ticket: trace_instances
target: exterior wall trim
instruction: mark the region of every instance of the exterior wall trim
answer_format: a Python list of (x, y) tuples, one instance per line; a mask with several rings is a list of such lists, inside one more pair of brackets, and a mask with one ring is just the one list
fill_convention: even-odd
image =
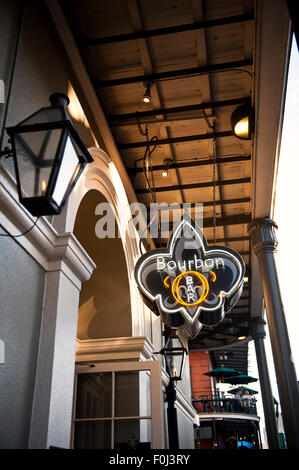
[[(72, 233), (68, 233), (58, 234), (54, 227), (51, 225), (45, 217), (41, 217), (34, 228), (25, 235), (14, 239), (31, 257), (47, 271), (53, 271), (62, 270), (67, 277), (80, 289), (81, 281), (89, 279), (96, 265)], [(35, 218), (19, 203), (16, 183), (11, 176), (0, 163), (0, 199), (1, 203), (0, 224), (10, 235), (16, 235), (22, 233), (30, 228), (34, 224)]]
[[(280, 0), (272, 0), (270, 9), (267, 0), (257, 1), (256, 20), (256, 41), (255, 66), (256, 70), (254, 88), (254, 100), (253, 105), (255, 109), (255, 137), (252, 144), (252, 153), (255, 157), (252, 163), (252, 195), (251, 212), (252, 220), (264, 217), (273, 217), (278, 166), (282, 126), (284, 100), (286, 89), (287, 66), (290, 50), (291, 28), (287, 2)], [(263, 294), (257, 260), (255, 256), (251, 256), (251, 317), (264, 317), (263, 302)]]
[(83, 340), (77, 339), (76, 358), (76, 362), (80, 362), (91, 361), (95, 362), (119, 360), (134, 360), (141, 361), (152, 360), (153, 358), (154, 347), (147, 337), (143, 336), (138, 337), (123, 337)]
[(180, 408), (183, 413), (193, 422), (197, 423), (198, 425), (197, 413), (196, 411), (187, 399), (185, 395), (177, 388), (176, 390), (177, 392), (177, 398), (176, 403), (178, 408)]

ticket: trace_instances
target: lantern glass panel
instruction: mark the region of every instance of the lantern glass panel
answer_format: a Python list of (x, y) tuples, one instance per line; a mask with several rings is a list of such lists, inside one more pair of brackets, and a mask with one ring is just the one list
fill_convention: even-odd
[(182, 344), (178, 338), (172, 338), (167, 342), (166, 349), (170, 348), (170, 351), (165, 350), (165, 358), (167, 365), (168, 372), (172, 378), (176, 378), (181, 379), (182, 377), (184, 362), (185, 352)]
[(58, 175), (52, 197), (56, 203), (60, 206), (64, 198), (70, 187), (76, 179), (79, 173), (82, 163), (79, 159), (80, 159), (80, 154), (78, 149), (76, 145), (74, 145), (72, 140), (69, 135), (67, 138), (65, 147)]
[(15, 134), (15, 146), (21, 194), (23, 198), (45, 196), (54, 161), (63, 130), (61, 129), (48, 130), (31, 132), (24, 132), (19, 134)]
[(167, 370), (171, 378), (179, 378), (180, 376), (180, 372), (182, 359), (182, 355), (178, 356), (173, 352), (165, 354), (165, 358), (167, 362)]
[(64, 110), (58, 107), (51, 107), (46, 108), (43, 108), (39, 110), (21, 122), (19, 125), (25, 125), (42, 124), (64, 120), (65, 119), (65, 115)]

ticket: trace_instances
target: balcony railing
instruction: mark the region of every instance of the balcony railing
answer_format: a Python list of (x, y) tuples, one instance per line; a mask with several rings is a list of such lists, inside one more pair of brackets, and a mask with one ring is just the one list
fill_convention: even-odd
[(202, 394), (192, 398), (193, 407), (194, 406), (198, 413), (215, 413), (215, 412), (248, 414), (249, 415), (257, 415), (256, 402), (255, 398), (249, 399), (235, 399), (231, 397), (222, 397), (215, 395), (206, 395)]

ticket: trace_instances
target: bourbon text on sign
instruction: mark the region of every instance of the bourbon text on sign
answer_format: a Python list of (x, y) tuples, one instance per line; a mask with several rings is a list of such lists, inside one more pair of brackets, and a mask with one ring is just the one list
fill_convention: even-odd
[(192, 338), (197, 335), (203, 324), (212, 325), (219, 323), (238, 300), (242, 291), (245, 268), (244, 262), (238, 253), (226, 247), (218, 246), (208, 247), (206, 240), (199, 227), (186, 213), (175, 227), (169, 241), (167, 250), (157, 249), (143, 255), (138, 261), (135, 268), (135, 279), (145, 302), (156, 314), (161, 315), (164, 322), (171, 327), (183, 326)]

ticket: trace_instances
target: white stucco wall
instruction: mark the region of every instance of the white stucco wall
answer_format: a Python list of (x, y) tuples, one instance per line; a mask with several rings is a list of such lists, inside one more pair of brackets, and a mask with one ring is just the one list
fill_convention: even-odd
[[(45, 273), (41, 263), (35, 260), (34, 254), (22, 246), (22, 238), (15, 239), (0, 236), (0, 338), (5, 342), (5, 363), (0, 365), (0, 448), (23, 448), (28, 446), (36, 373), (42, 315)], [(48, 12), (43, 3), (32, 0), (26, 1), (19, 46), (12, 83), (10, 99), (7, 103), (7, 98), (18, 29), (20, 20), (20, 8), (21, 2), (2, 0), (0, 4), (0, 37), (1, 43), (0, 66), (0, 78), (4, 81), (6, 94), (4, 103), (0, 103), (0, 123), (2, 127), (4, 112), (8, 105), (6, 126), (14, 125), (38, 109), (49, 105), (49, 95), (57, 91), (68, 93), (70, 75), (67, 61), (52, 25)], [(75, 297), (71, 294), (69, 306), (74, 323), (72, 361), (74, 367), (76, 332), (76, 318), (73, 313), (71, 302)], [(0, 162), (14, 178), (15, 174), (12, 160), (3, 158)], [(63, 412), (57, 421), (60, 425), (60, 435), (65, 429), (67, 420)], [(73, 370), (70, 369), (69, 381), (71, 381), (69, 400), (72, 408)], [(61, 402), (62, 409), (67, 409), (64, 398)], [(86, 145), (93, 143), (92, 138), (86, 138)], [(47, 384), (47, 372), (45, 372), (43, 387)], [(69, 430), (66, 437), (63, 442), (68, 446)], [(14, 221), (16, 214), (5, 214)], [(22, 230), (12, 229), (12, 233), (21, 233)], [(8, 144), (5, 132), (3, 146)], [(52, 376), (48, 384), (50, 394)], [(48, 405), (43, 412), (48, 415)], [(65, 323), (60, 327), (67, 330)], [(3, 207), (1, 199), (1, 213)], [(37, 244), (36, 251), (40, 248)]]
[[(0, 237), (0, 338), (4, 341), (5, 349), (5, 362), (0, 365), (0, 448), (22, 448), (27, 447), (30, 426), (32, 403), (37, 362), (44, 283), (44, 271), (15, 241), (8, 237)], [(0, 234), (7, 233), (0, 229)]]
[(194, 436), (193, 423), (187, 415), (180, 410), (180, 408), (177, 408), (177, 415), (179, 434), (179, 441), (180, 449), (194, 449)]

